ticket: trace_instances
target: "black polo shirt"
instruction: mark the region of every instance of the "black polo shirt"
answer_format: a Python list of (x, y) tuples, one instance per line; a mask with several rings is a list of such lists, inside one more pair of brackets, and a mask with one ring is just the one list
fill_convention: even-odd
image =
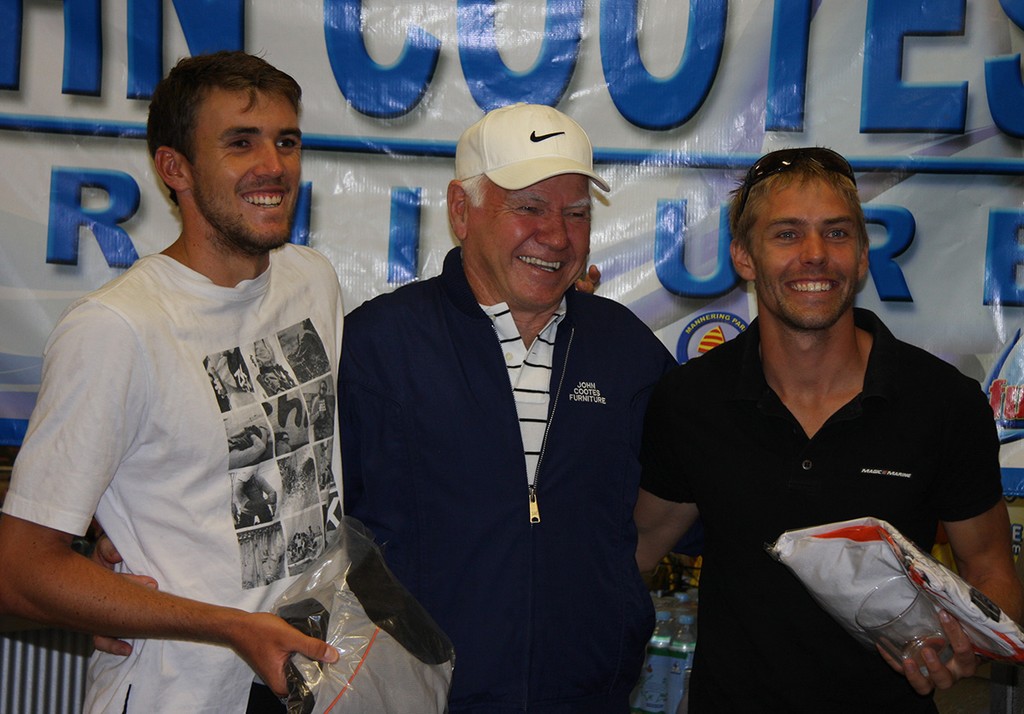
[(930, 697), (922, 698), (873, 651), (864, 649), (819, 607), (793, 575), (763, 550), (786, 530), (869, 516), (888, 521), (927, 552), (931, 549), (939, 520), (956, 521), (980, 515), (1002, 498), (997, 439), (991, 410), (979, 384), (929, 353), (900, 341), (869, 310), (855, 310), (856, 325), (874, 335), (862, 392), (828, 419), (811, 440), (765, 381), (760, 360), (758, 320), (735, 339), (669, 372), (652, 396), (645, 425), (642, 488), (664, 499), (698, 504), (706, 534), (701, 590), (699, 637), (691, 695), (692, 711), (883, 712), (935, 711)]

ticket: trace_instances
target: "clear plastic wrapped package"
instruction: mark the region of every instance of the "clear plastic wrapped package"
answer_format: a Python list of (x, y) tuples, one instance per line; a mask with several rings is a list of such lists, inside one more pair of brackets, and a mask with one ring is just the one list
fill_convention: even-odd
[(949, 611), (960, 623), (970, 639), (976, 653), (989, 659), (1024, 663), (1024, 630), (982, 593), (923, 551), (886, 521), (869, 517), (784, 532), (767, 551), (794, 573), (823, 608), (853, 636), (867, 646), (873, 647), (872, 640), (856, 622), (856, 610), (877, 585), (895, 577), (905, 577), (917, 588), (926, 592), (934, 604)]
[(322, 664), (297, 654), (293, 656), (286, 670), (289, 685), (288, 714), (397, 714), (445, 712), (454, 663), (454, 651), (450, 640), (387, 568), (380, 551), (367, 530), (356, 520), (345, 516), (331, 545), (278, 599), (274, 613), (313, 637), (318, 637), (338, 649), (341, 658), (334, 664)]

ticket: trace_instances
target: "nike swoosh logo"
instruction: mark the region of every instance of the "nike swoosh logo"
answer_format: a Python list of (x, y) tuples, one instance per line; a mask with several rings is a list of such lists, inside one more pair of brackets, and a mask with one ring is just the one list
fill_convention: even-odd
[(534, 130), (530, 136), (530, 141), (536, 143), (541, 142), (553, 137), (566, 134), (563, 131), (555, 132), (538, 136)]

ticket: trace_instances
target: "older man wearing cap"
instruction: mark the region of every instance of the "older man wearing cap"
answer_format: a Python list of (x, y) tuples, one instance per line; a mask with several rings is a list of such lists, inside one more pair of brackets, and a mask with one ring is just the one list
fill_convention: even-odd
[(624, 712), (642, 662), (644, 643), (652, 628), (652, 608), (635, 563), (636, 533), (631, 513), (638, 489), (640, 432), (649, 390), (675, 361), (644, 324), (619, 303), (570, 289), (585, 267), (589, 249), (592, 183), (607, 191), (607, 185), (593, 170), (591, 141), (574, 121), (551, 107), (521, 104), (492, 111), (462, 134), (456, 150), (456, 176), (447, 193), (450, 225), (461, 246), (447, 254), (442, 274), (369, 301), (347, 317), (339, 389), (346, 510), (372, 528), (392, 569), (452, 638), (457, 656), (450, 712)]

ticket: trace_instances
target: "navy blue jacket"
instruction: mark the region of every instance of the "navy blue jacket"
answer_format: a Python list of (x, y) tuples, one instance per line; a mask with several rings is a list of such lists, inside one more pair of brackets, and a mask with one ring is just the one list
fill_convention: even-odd
[(652, 385), (675, 363), (663, 345), (627, 308), (611, 300), (569, 291), (566, 316), (557, 331), (552, 385), (553, 418), (537, 481), (541, 523), (529, 522), (527, 483), (519, 425), (504, 359), (491, 322), (478, 305), (463, 274), (460, 248), (447, 255), (442, 275), (372, 299), (346, 317), (339, 395), (346, 512), (372, 529), (392, 570), (451, 638), (457, 654), (450, 704), (452, 713), (510, 711), (582, 713), (626, 712), (629, 691), (636, 682), (653, 621), (651, 603), (635, 564), (636, 533), (632, 517), (640, 476), (638, 454), (644, 413)]

